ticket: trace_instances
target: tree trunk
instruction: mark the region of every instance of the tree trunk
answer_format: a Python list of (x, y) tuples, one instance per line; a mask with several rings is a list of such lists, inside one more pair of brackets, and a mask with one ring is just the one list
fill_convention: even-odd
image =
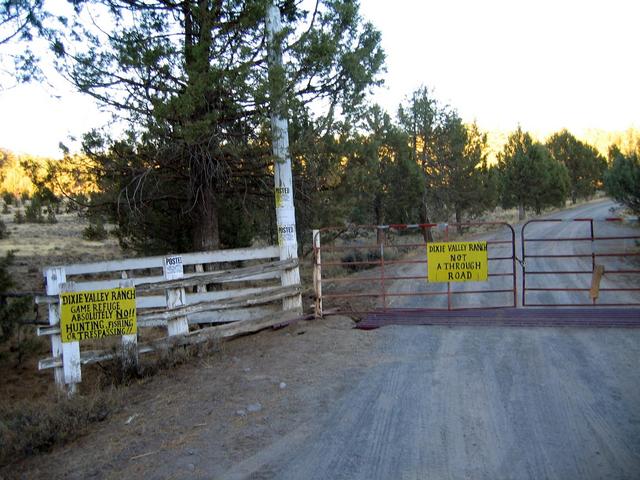
[(201, 198), (196, 207), (198, 210), (195, 215), (196, 221), (193, 227), (193, 247), (194, 251), (205, 251), (218, 250), (220, 247), (220, 241), (218, 219), (219, 221), (217, 199), (211, 187), (202, 187)]
[[(420, 223), (425, 224), (431, 223), (428, 216), (426, 206), (427, 205), (423, 204), (423, 208), (420, 209)], [(430, 228), (421, 228), (422, 233), (425, 243), (433, 242), (433, 236)]]
[[(384, 217), (382, 205), (382, 201), (379, 194), (375, 196), (374, 203), (374, 212), (376, 225), (379, 226), (384, 223)], [(384, 243), (384, 233), (382, 229), (378, 228), (376, 233), (377, 239), (377, 245)]]
[(460, 208), (455, 208), (455, 220), (457, 224), (457, 230), (459, 235), (462, 235), (463, 231), (463, 227), (460, 225), (462, 221), (462, 212)]
[(518, 208), (518, 220), (520, 221), (524, 220), (526, 216), (525, 211), (524, 205), (519, 205)]

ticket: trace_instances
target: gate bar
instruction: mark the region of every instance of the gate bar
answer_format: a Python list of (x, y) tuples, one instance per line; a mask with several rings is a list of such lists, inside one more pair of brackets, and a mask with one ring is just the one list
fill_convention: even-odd
[[(463, 222), (451, 224), (401, 224), (379, 225), (354, 225), (347, 227), (332, 227), (314, 230), (313, 248), (314, 252), (314, 281), (318, 286), (330, 282), (343, 285), (350, 282), (368, 282), (379, 285), (377, 293), (348, 293), (343, 290), (333, 294), (316, 287), (316, 297), (342, 299), (352, 298), (375, 297), (380, 298), (383, 310), (392, 310), (389, 305), (389, 297), (403, 297), (414, 296), (423, 297), (447, 295), (447, 310), (454, 310), (454, 296), (470, 294), (495, 294), (512, 293), (512, 304), (483, 307), (479, 308), (503, 308), (517, 305), (517, 287), (515, 243), (515, 231), (510, 224), (503, 222)], [(409, 258), (400, 260), (388, 259), (385, 250), (398, 250), (400, 254), (413, 248), (426, 248), (426, 243), (413, 243), (388, 245), (386, 231), (398, 232), (415, 228), (422, 230), (439, 228), (445, 241), (450, 240), (450, 230), (452, 226), (462, 227), (489, 226), (508, 228), (511, 234), (509, 240), (488, 240), (487, 245), (502, 245), (511, 244), (511, 256), (496, 255), (488, 257), (488, 261), (510, 261), (512, 271), (505, 273), (489, 273), (488, 277), (495, 278), (512, 276), (512, 288), (456, 291), (448, 281), (446, 289), (428, 292), (396, 293), (389, 291), (389, 281), (402, 280), (426, 280), (426, 276), (405, 275), (389, 276), (389, 266), (407, 264), (427, 264), (426, 259), (414, 260)], [(379, 259), (359, 254), (346, 261), (329, 260), (326, 256), (322, 262), (322, 266), (355, 266), (378, 266), (379, 276), (321, 278), (320, 252), (361, 251), (379, 251)], [(319, 235), (326, 232), (333, 232), (333, 241), (346, 233), (359, 230), (369, 230), (375, 233), (376, 241), (375, 245), (367, 244), (336, 245), (325, 242), (321, 245)], [(316, 298), (316, 306), (322, 306), (321, 302)], [(317, 307), (316, 315), (322, 314)], [(355, 313), (367, 313), (351, 311)]]
[[(542, 292), (560, 291), (571, 292), (589, 292), (590, 288), (529, 287), (527, 287), (526, 280), (527, 275), (564, 275), (569, 274), (584, 275), (588, 274), (592, 275), (596, 268), (596, 258), (631, 257), (640, 256), (640, 252), (619, 252), (597, 253), (595, 247), (596, 241), (615, 240), (635, 240), (640, 239), (640, 235), (609, 235), (598, 237), (595, 233), (594, 221), (621, 222), (627, 220), (623, 218), (613, 218), (609, 217), (601, 220), (590, 218), (560, 219), (532, 219), (525, 223), (521, 229), (522, 269), (522, 306), (547, 307), (554, 306), (574, 306), (578, 307), (598, 305), (619, 306), (631, 306), (640, 305), (640, 303), (599, 303), (596, 297), (591, 298), (591, 303), (577, 304), (526, 304), (526, 293), (535, 291)], [(549, 239), (541, 238), (525, 239), (525, 231), (527, 226), (532, 223), (544, 223), (547, 222), (589, 222), (589, 237), (580, 236)], [(591, 271), (581, 270), (537, 271), (526, 271), (526, 259), (541, 259), (582, 258), (591, 258)], [(526, 242), (591, 242), (591, 253), (577, 254), (526, 254)], [(621, 274), (625, 275), (640, 273), (638, 269), (618, 269), (612, 270), (606, 269), (606, 275)], [(640, 288), (599, 288), (600, 292), (611, 292), (615, 291), (626, 292), (640, 292)]]

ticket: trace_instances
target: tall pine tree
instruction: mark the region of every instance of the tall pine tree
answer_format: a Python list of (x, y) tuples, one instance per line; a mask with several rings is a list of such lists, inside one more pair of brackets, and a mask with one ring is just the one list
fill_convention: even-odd
[[(111, 206), (122, 242), (140, 248), (169, 249), (215, 249), (221, 246), (221, 230), (225, 214), (244, 219), (240, 211), (229, 206), (251, 202), (262, 203), (262, 196), (269, 193), (271, 159), (267, 121), (269, 112), (265, 15), (268, 0), (186, 0), (177, 2), (162, 0), (74, 0), (74, 14), (47, 32), (60, 70), (81, 91), (92, 96), (130, 125), (125, 135), (115, 140), (93, 131), (85, 137), (84, 152), (96, 162), (104, 196), (102, 202)], [(376, 83), (385, 57), (380, 46), (380, 33), (360, 18), (356, 0), (319, 0), (305, 10), (302, 4), (286, 0), (280, 4), (285, 30), (279, 38), (286, 59), (281, 76), (289, 102), (295, 108), (319, 101), (326, 105), (322, 121), (329, 125), (337, 115), (346, 115), (362, 101), (369, 87)]]

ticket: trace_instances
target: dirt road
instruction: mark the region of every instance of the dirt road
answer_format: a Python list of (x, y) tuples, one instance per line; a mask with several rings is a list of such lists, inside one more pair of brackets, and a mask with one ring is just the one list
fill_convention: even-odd
[[(368, 332), (353, 330), (349, 319), (333, 317), (243, 338), (225, 345), (222, 351), (130, 387), (125, 408), (82, 438), (49, 452), (0, 470), (0, 478), (296, 479), (493, 479), (640, 479), (640, 329), (596, 329), (391, 326)], [(569, 216), (608, 215), (608, 204), (601, 203), (567, 212)], [(567, 221), (561, 228), (575, 228)]]
[[(640, 347), (640, 330), (488, 328), (415, 327), (385, 327), (375, 332), (375, 359), (343, 396), (335, 398), (327, 412), (226, 472), (219, 478), (336, 479), (559, 479), (640, 478), (640, 372), (636, 366)], [(583, 236), (584, 225), (577, 221), (557, 224), (537, 224), (529, 227), (530, 236), (550, 238)], [(563, 218), (608, 217), (611, 203), (601, 202), (562, 213)], [(543, 292), (535, 301), (569, 303), (579, 294), (562, 292), (555, 300), (550, 292)], [(581, 253), (581, 246), (568, 246), (560, 242), (543, 247), (558, 253)], [(395, 285), (396, 291), (426, 289), (425, 284)], [(562, 278), (567, 286), (584, 284), (579, 275)], [(395, 306), (425, 306), (417, 296)], [(483, 301), (463, 294), (459, 296), (468, 306)], [(559, 279), (543, 276), (536, 280), (540, 286)], [(408, 274), (420, 275), (421, 264)], [(545, 269), (551, 265), (539, 263), (536, 268)], [(598, 225), (603, 228), (620, 228), (612, 225)]]
[(378, 361), (361, 372), (361, 378), (341, 397), (335, 398), (329, 411), (311, 424), (303, 426), (223, 474), (219, 478), (336, 479), (635, 479), (640, 475), (640, 374), (635, 363), (640, 351), (640, 332), (579, 330), (418, 327), (386, 327), (377, 332)]

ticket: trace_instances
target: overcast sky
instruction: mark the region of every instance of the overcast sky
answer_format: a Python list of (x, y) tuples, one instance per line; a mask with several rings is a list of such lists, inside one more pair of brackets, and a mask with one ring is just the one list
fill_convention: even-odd
[[(381, 30), (387, 61), (386, 86), (375, 93), (374, 100), (394, 114), (400, 101), (422, 84), (434, 90), (437, 98), (455, 107), (466, 121), (476, 120), (485, 129), (513, 130), (518, 124), (538, 134), (546, 134), (564, 127), (578, 134), (588, 128), (619, 130), (640, 125), (640, 65), (638, 50), (640, 46), (640, 0), (632, 0), (361, 0), (361, 14)], [(55, 90), (60, 98), (51, 98), (50, 89), (36, 85), (21, 86), (0, 93), (0, 146), (14, 151), (42, 155), (59, 156), (58, 143), (71, 135), (76, 136), (107, 121), (109, 116), (99, 114), (92, 101), (72, 92), (70, 88), (60, 83)]]

